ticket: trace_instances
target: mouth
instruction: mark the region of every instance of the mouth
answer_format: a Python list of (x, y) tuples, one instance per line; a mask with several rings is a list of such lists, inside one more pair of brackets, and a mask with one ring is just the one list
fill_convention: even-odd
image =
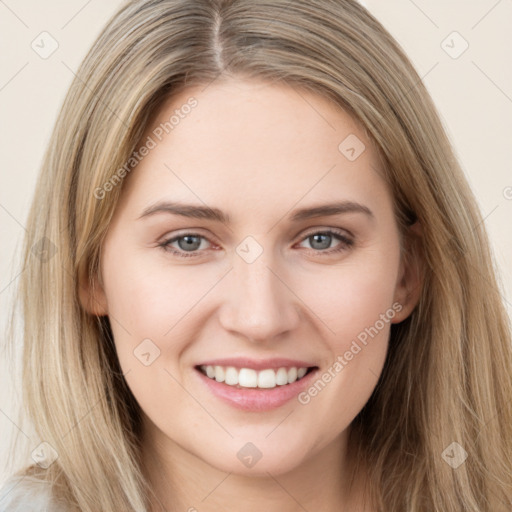
[(208, 378), (215, 381), (237, 389), (245, 389), (249, 388), (264, 389), (271, 389), (285, 387), (303, 379), (309, 374), (317, 369), (317, 366), (284, 366), (264, 368), (258, 369), (240, 366), (216, 365), (212, 365), (202, 364), (194, 368)]
[(292, 401), (314, 380), (320, 370), (311, 361), (285, 358), (257, 359), (242, 357), (203, 361), (193, 368), (198, 377), (200, 389), (207, 395), (212, 395), (222, 402), (242, 411), (260, 413), (277, 409)]

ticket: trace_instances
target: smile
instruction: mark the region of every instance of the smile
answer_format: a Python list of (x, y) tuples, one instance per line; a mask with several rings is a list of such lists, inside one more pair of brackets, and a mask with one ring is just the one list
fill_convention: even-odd
[(238, 388), (252, 388), (271, 389), (280, 386), (285, 386), (293, 383), (303, 378), (313, 368), (303, 367), (281, 367), (276, 369), (272, 368), (263, 369), (259, 371), (251, 368), (237, 368), (233, 366), (201, 365), (198, 368), (204, 375), (211, 379), (224, 384)]

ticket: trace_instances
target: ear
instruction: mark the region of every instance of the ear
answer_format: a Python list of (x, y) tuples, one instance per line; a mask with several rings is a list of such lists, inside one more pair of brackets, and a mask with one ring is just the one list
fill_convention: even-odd
[(104, 316), (108, 314), (108, 307), (103, 285), (99, 272), (92, 276), (84, 269), (80, 272), (79, 279), (79, 297), (80, 303), (86, 312), (95, 316)]
[(422, 248), (423, 246), (423, 233), (421, 224), (417, 221), (410, 226), (404, 235), (404, 239), (399, 272), (395, 290), (394, 301), (402, 306), (393, 319), (391, 323), (399, 323), (408, 317), (418, 303), (423, 285), (424, 275), (424, 261)]

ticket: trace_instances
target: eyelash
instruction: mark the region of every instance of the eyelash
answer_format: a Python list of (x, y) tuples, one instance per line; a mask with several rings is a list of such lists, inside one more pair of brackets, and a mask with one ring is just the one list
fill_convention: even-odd
[[(330, 255), (341, 252), (348, 249), (354, 245), (354, 241), (340, 232), (332, 229), (323, 230), (312, 232), (308, 234), (299, 241), (301, 242), (317, 234), (330, 235), (338, 239), (341, 243), (336, 248), (323, 250), (308, 249), (311, 251), (325, 255)], [(204, 236), (197, 233), (189, 232), (191, 233), (185, 233), (162, 242), (157, 245), (163, 249), (163, 250), (179, 257), (198, 257), (202, 254), (198, 251), (188, 253), (185, 251), (173, 249), (170, 248), (170, 244), (178, 240), (187, 236), (192, 236), (207, 239)]]

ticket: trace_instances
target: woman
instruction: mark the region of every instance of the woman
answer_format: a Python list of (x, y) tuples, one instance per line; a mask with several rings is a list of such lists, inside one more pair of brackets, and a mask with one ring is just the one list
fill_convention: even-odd
[(127, 3), (109, 22), (78, 71), (62, 109), (45, 159), (30, 217), (21, 287), (25, 326), (23, 364), (24, 400), (42, 443), (32, 453), (35, 464), (23, 469), (5, 486), (1, 503), (5, 510), (24, 509), (33, 499), (51, 502), (56, 510), (229, 510), (509, 511), (512, 498), (512, 379), (511, 339), (482, 220), (429, 96), (406, 56), (384, 28), (356, 1), (214, 1), (140, 0)]

